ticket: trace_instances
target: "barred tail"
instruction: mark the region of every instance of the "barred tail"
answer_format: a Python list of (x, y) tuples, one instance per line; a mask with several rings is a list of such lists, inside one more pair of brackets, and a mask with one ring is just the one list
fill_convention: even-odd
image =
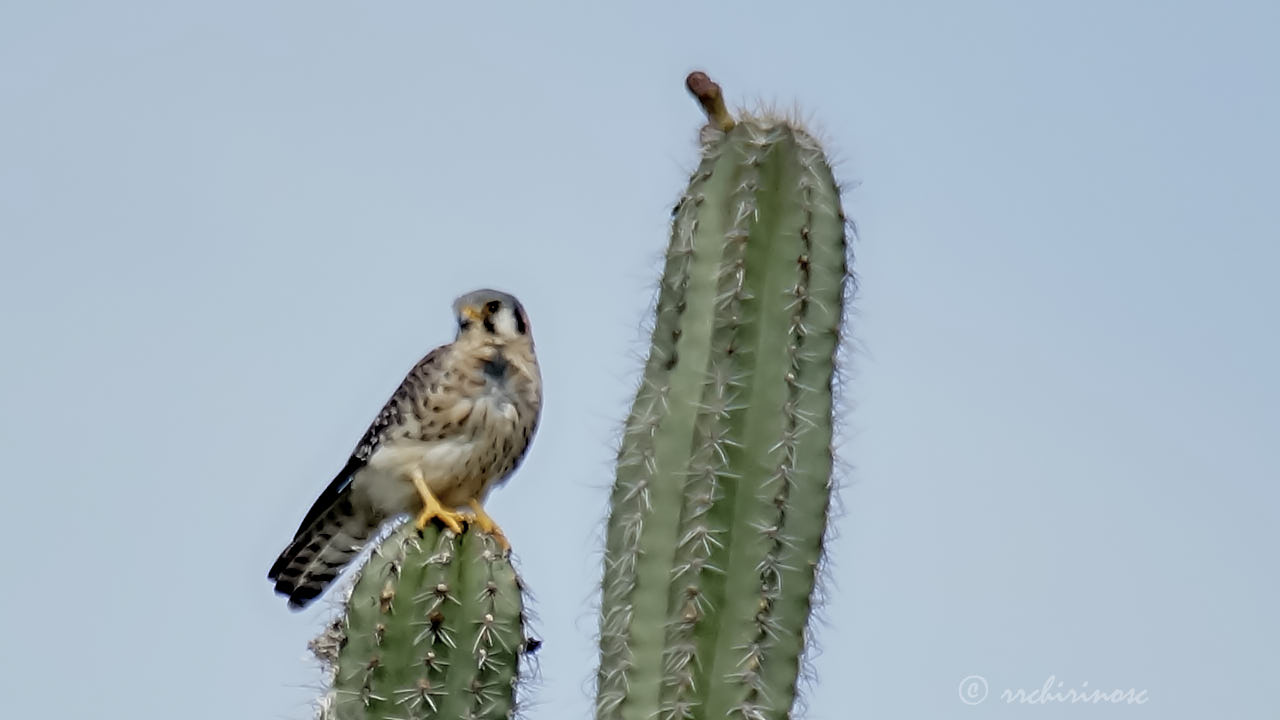
[(349, 491), (342, 493), (325, 509), (317, 514), (297, 535), (276, 561), (268, 573), (268, 579), (275, 581), (275, 592), (288, 597), (289, 607), (296, 610), (306, 607), (328, 587), (377, 529), (377, 521), (370, 509), (357, 506), (352, 502)]

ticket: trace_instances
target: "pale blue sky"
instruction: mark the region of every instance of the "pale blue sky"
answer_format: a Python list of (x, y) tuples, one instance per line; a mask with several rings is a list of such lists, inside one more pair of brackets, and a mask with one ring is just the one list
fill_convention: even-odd
[[(329, 608), (294, 615), (271, 592), (263, 573), (406, 368), (452, 333), (448, 304), (457, 293), (485, 284), (517, 292), (531, 312), (548, 388), (544, 424), (524, 469), (491, 501), (535, 593), (544, 646), (534, 719), (589, 716), (596, 588), (613, 434), (623, 418), (647, 342), (641, 332), (672, 205), (694, 160), (698, 111), (681, 86), (689, 69), (706, 68), (733, 99), (799, 102), (830, 139), (860, 232), (853, 363), (841, 457), (851, 465), (831, 568), (808, 718), (1273, 718), (1280, 665), (1280, 384), (1278, 174), (1280, 4), (1268, 2), (563, 3), (289, 2), (10, 2), (0, 3), (0, 444), (10, 557), (1, 582), (0, 717), (305, 718), (319, 678), (304, 650)], [(1071, 687), (1147, 689), (1142, 707), (1009, 706), (995, 697), (1002, 688), (1039, 688), (1051, 674)], [(975, 707), (960, 702), (958, 683), (973, 673), (987, 677), (993, 696)]]

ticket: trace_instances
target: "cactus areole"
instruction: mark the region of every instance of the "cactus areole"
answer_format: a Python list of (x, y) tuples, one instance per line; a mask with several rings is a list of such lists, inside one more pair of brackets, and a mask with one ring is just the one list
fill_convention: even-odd
[(846, 285), (846, 228), (837, 184), (819, 143), (804, 130), (780, 118), (729, 117), (718, 87), (699, 72), (687, 84), (707, 112), (701, 160), (675, 210), (656, 311), (651, 348), (618, 455), (606, 541), (596, 713), (599, 720), (785, 718), (792, 712), (832, 489), (832, 391)]

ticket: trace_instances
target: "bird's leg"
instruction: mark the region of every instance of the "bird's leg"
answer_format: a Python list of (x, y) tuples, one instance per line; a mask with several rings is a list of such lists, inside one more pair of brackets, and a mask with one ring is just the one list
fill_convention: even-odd
[(438, 518), (453, 532), (458, 535), (462, 535), (462, 517), (459, 513), (445, 508), (429, 489), (421, 472), (415, 470), (412, 475), (412, 480), (423, 501), (423, 509), (418, 515), (416, 521), (417, 530), (423, 530), (430, 523), (433, 518)]
[(510, 545), (502, 531), (489, 515), (485, 511), (482, 506), (477, 500), (473, 498), (467, 502), (475, 514), (475, 521), (480, 530), (493, 536), (504, 553), (510, 550)]

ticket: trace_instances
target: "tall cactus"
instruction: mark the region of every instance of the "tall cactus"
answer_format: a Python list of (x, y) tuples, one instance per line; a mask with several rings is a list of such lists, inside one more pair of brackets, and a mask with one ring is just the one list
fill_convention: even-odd
[(519, 658), (532, 641), (525, 638), (521, 583), (492, 536), (468, 529), (460, 537), (430, 525), (420, 534), (409, 522), (381, 542), (355, 582), (344, 614), (311, 644), (316, 655), (329, 666), (331, 690), (321, 704), (321, 720), (363, 720), (377, 718), (429, 718), (503, 720), (513, 715)]
[(789, 718), (794, 699), (832, 487), (832, 389), (847, 275), (845, 225), (838, 188), (820, 145), (809, 133), (779, 118), (729, 117), (717, 86), (699, 72), (687, 81), (711, 120), (703, 132), (702, 159), (675, 211), (649, 356), (619, 450), (606, 541), (596, 713), (598, 720)]

